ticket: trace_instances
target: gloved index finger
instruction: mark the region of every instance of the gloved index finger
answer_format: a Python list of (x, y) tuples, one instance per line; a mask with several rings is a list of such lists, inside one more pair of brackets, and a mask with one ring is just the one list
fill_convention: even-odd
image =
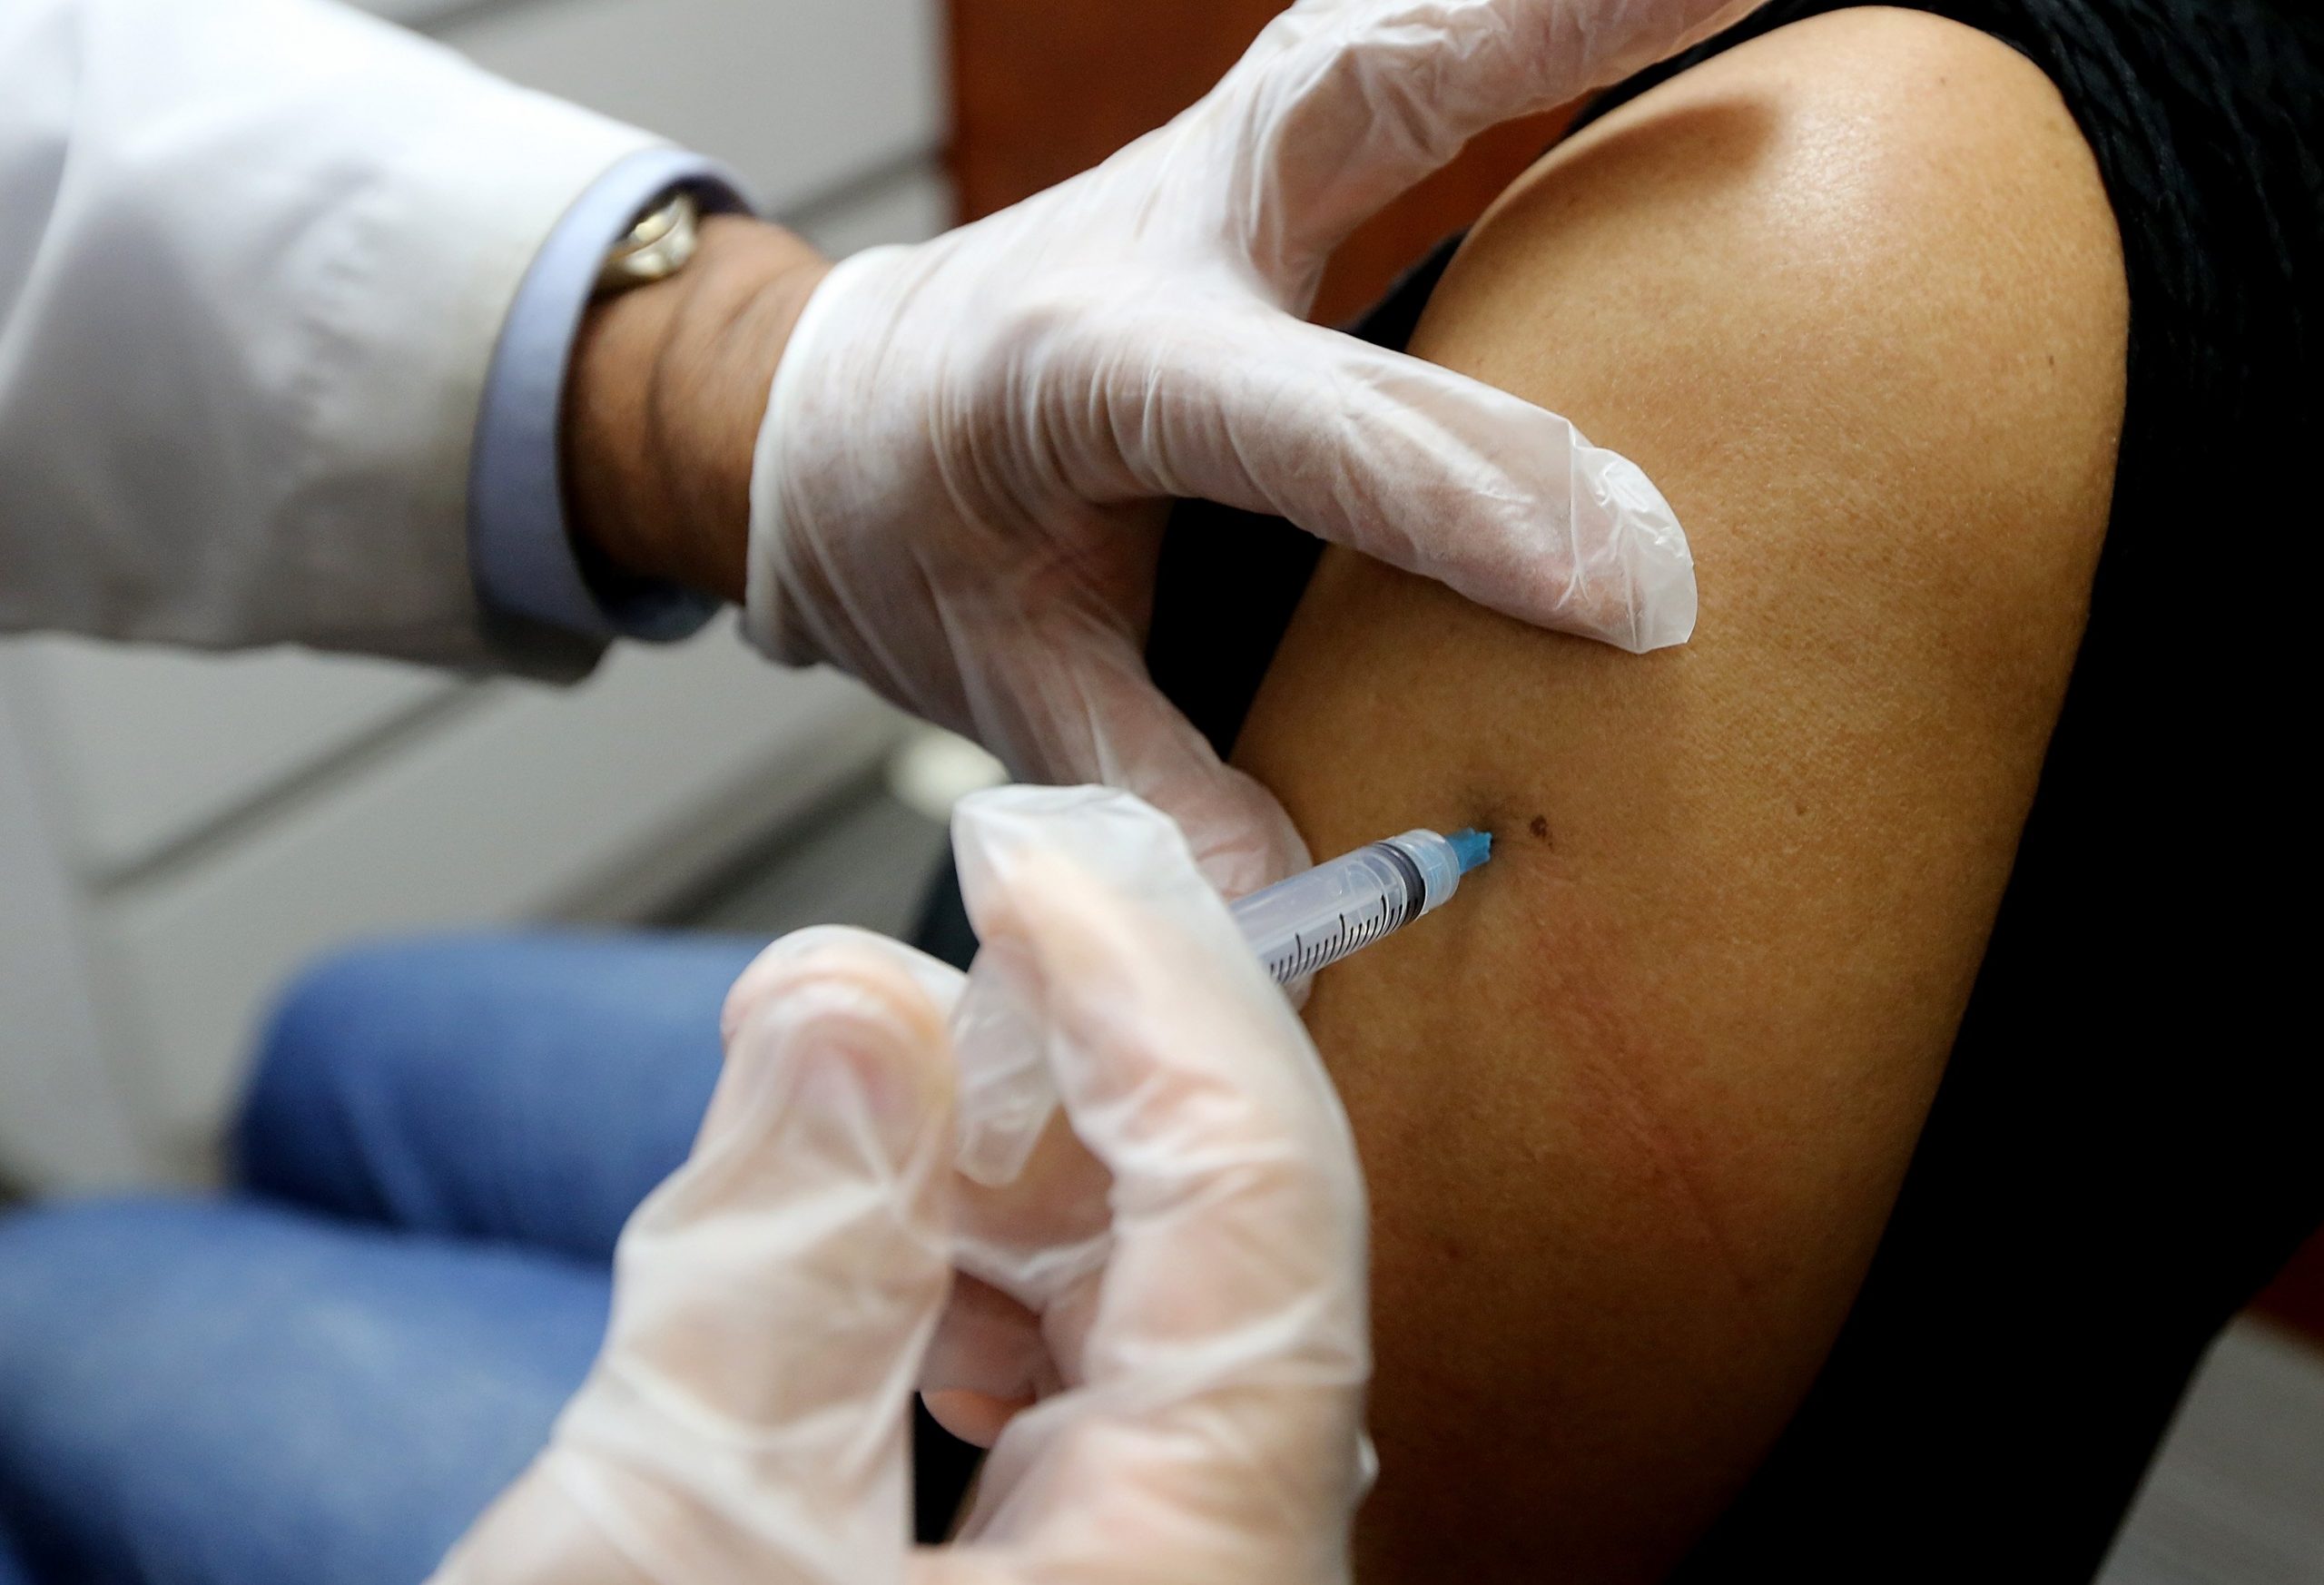
[[(1034, 1031), (1075, 1133), (1112, 1175), (1115, 1251), (1107, 1286), (1144, 1270), (1221, 1276), (1211, 1289), (1228, 1311), (1296, 1293), (1361, 1293), (1364, 1196), (1344, 1116), (1304, 1029), (1257, 960), (1169, 820), (1131, 795), (1108, 790), (1007, 788), (972, 795), (955, 811), (956, 840), (969, 904), (985, 945), (962, 1010), (981, 1000), (1014, 1003), (1017, 1033)], [(1188, 1323), (1208, 1304), (1187, 1303), (1198, 1284), (1181, 1283), (1163, 1310)], [(964, 1097), (982, 1057), (974, 1029), (961, 1031)], [(1137, 1257), (1118, 1273), (1125, 1241), (1134, 1244)]]
[(1715, 34), (1756, 8), (1761, 0), (1311, 0), (1277, 17), (1218, 90), (1217, 114), (1236, 159), (1221, 177), (1239, 205), (1255, 192), (1269, 202), (1253, 207), (1253, 261), (1280, 287), (1305, 280), (1355, 225), (1451, 159), (1471, 137), (1503, 122), (1565, 104)]
[(1118, 1345), (1146, 1366), (1172, 1340), (1200, 1345), (1281, 1304), (1361, 1307), (1364, 1197), (1344, 1117), (1303, 1028), (1228, 919), (1182, 918), (1126, 894), (1065, 859), (1034, 854), (1022, 863), (993, 934), (1019, 950), (1018, 994), (1039, 999), (1059, 1089), (1074, 1131), (1112, 1176), (1113, 1249), (1106, 1266), (1104, 1310), (1121, 1324), (1109, 1336), (1102, 1316), (1079, 1366), (1088, 1380), (1108, 1374), (1107, 1349)]
[[(1111, 1174), (1111, 1229), (1087, 1324), (1050, 1332), (1070, 1389), (1012, 1420), (990, 1462), (972, 1539), (1021, 1544), (1068, 1578), (1116, 1550), (1126, 1527), (1152, 1536), (1157, 1558), (1183, 1541), (1204, 1570), (1187, 1577), (1331, 1579), (1364, 1476), (1358, 1452), (1363, 1383), (1368, 1375), (1363, 1187), (1344, 1117), (1305, 1035), (1163, 817), (1120, 794), (1085, 793), (1103, 812), (1068, 807), (1028, 819), (1020, 802), (1033, 789), (993, 792), (1015, 839), (989, 875), (980, 922), (996, 976), (1039, 1029), (1074, 1132)], [(1069, 1458), (1073, 1477), (1060, 1487), (1058, 1459)]]

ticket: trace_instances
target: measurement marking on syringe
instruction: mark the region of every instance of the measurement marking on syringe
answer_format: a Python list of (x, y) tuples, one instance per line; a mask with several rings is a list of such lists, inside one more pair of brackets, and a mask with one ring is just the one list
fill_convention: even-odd
[(1462, 871), (1483, 861), (1486, 838), (1480, 832), (1458, 832), (1451, 839), (1425, 830), (1374, 843), (1239, 900), (1233, 908), (1271, 976), (1285, 982), (1304, 978), (1361, 950), (1411, 923), (1449, 894)]
[(1290, 977), (1302, 977), (1365, 947), (1388, 932), (1394, 923), (1387, 908), (1384, 905), (1367, 909), (1361, 916), (1339, 915), (1328, 933), (1311, 939), (1303, 932), (1295, 932), (1283, 963)]

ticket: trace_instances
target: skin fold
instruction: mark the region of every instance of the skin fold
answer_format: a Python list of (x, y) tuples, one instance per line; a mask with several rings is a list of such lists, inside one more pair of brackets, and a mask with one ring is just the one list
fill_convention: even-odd
[(1690, 645), (1642, 657), (1524, 626), (1352, 553), (1329, 552), (1271, 669), (1236, 757), (1283, 799), (1317, 854), (1413, 826), (1489, 825), (1495, 856), (1444, 912), (1321, 976), (1306, 1016), (1351, 1111), (1374, 1196), (1378, 1485), (1360, 1521), (1360, 1577), (1369, 1581), (1658, 1579), (1740, 1486), (1813, 1380), (1872, 1257), (1970, 990), (2074, 655), (2106, 519), (2123, 394), (2127, 303), (2116, 228), (2090, 153), (2046, 78), (2002, 44), (1927, 15), (1866, 8), (1797, 24), (1686, 73), (1562, 143), (1505, 194), (1444, 278), (1412, 350), (1560, 411), (1645, 467), (1679, 510), (1698, 556), (1702, 611)]

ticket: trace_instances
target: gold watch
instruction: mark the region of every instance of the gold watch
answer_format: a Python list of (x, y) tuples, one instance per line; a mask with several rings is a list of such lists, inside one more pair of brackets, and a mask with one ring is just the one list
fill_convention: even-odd
[(687, 264), (698, 247), (700, 207), (693, 194), (679, 188), (645, 212), (606, 256), (596, 280), (593, 296), (603, 297), (667, 278)]

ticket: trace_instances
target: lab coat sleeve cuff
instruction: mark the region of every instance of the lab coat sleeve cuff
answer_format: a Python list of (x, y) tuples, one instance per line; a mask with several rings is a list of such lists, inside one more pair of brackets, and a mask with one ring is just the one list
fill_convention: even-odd
[(645, 207), (671, 188), (685, 185), (709, 212), (748, 212), (737, 180), (713, 162), (678, 149), (657, 147), (630, 153), (586, 189), (559, 220), (525, 273), (498, 336), (478, 411), (469, 477), (468, 526), (471, 569), (480, 603), (504, 654), (530, 651), (537, 662), (577, 639), (594, 648), (616, 636), (668, 642), (696, 632), (717, 609), (717, 600), (669, 583), (628, 577), (601, 564), (585, 565), (569, 531), (559, 470), (559, 417), (571, 352), (604, 256)]

